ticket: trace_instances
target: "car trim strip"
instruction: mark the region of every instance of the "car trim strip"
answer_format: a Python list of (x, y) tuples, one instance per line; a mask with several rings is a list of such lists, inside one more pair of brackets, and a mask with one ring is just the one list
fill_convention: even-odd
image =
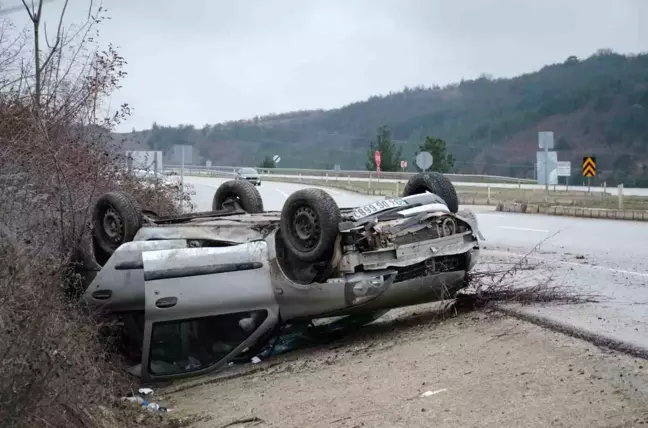
[(142, 260), (138, 260), (136, 261), (123, 261), (116, 264), (115, 263), (114, 269), (117, 270), (130, 270), (143, 269), (144, 267), (143, 262)]
[(219, 264), (207, 266), (193, 266), (178, 268), (147, 271), (145, 269), (144, 276), (145, 281), (149, 281), (197, 276), (223, 273), (259, 269), (264, 265), (260, 262), (245, 262), (243, 263), (237, 263)]

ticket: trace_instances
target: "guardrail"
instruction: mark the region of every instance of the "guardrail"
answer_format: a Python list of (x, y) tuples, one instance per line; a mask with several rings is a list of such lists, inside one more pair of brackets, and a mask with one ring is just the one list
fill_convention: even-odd
[[(414, 172), (381, 172), (379, 176), (376, 172), (356, 170), (341, 170), (339, 171), (333, 170), (299, 169), (287, 168), (256, 168), (260, 174), (270, 176), (292, 176), (340, 178), (348, 178), (372, 180), (377, 178), (407, 181), (411, 177), (417, 173)], [(508, 183), (536, 184), (538, 180), (499, 176), (464, 174), (445, 174), (451, 181), (458, 182)], [(213, 166), (209, 167), (203, 166), (185, 165), (184, 169), (186, 173), (190, 171), (191, 175), (217, 175), (217, 173), (232, 175), (241, 167), (233, 166)], [(180, 165), (168, 165), (163, 168), (167, 171), (174, 171), (179, 174), (182, 168)]]
[[(226, 171), (206, 169), (191, 169), (185, 168), (184, 175), (199, 176), (222, 177), (230, 178), (235, 176), (235, 173), (231, 171)], [(183, 170), (179, 167), (171, 167), (167, 166), (163, 168), (163, 173), (168, 174), (180, 176)]]

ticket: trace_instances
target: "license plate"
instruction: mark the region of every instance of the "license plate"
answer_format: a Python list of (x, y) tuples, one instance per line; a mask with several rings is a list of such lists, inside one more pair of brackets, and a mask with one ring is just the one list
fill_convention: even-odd
[(352, 213), (352, 217), (356, 220), (387, 210), (398, 207), (402, 207), (407, 206), (407, 202), (400, 198), (390, 199), (380, 200), (364, 206), (360, 207), (354, 209)]

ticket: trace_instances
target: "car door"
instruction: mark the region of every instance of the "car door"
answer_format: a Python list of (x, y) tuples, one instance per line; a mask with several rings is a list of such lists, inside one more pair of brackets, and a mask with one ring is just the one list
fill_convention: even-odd
[(145, 325), (142, 355), (142, 379), (151, 381), (205, 374), (217, 370), (227, 364), (230, 360), (268, 335), (278, 322), (278, 305), (274, 296), (268, 260), (268, 249), (266, 241), (256, 241), (227, 247), (185, 248), (146, 252), (143, 256), (145, 287)]

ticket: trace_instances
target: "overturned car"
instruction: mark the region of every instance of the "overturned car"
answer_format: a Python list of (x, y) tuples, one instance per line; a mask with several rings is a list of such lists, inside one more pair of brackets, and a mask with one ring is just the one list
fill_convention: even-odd
[(383, 199), (361, 207), (339, 208), (330, 195), (323, 190), (311, 188), (296, 191), (288, 197), (281, 212), (264, 212), (262, 198), (252, 183), (234, 180), (223, 183), (214, 194), (212, 211), (165, 217), (141, 209), (129, 195), (117, 192), (104, 195), (97, 201), (93, 215), (93, 261), (86, 261), (87, 286), (80, 300), (84, 305), (119, 320), (126, 350), (140, 363), (138, 375), (145, 381), (165, 380), (214, 372), (236, 358), (251, 358), (272, 339), (281, 325), (327, 317), (378, 314), (393, 308), (451, 298), (466, 285), (466, 275), (478, 261), (480, 236), (475, 216), (469, 212), (458, 212), (458, 200), (454, 187), (444, 175), (432, 172), (415, 175), (404, 188), (403, 197)]

